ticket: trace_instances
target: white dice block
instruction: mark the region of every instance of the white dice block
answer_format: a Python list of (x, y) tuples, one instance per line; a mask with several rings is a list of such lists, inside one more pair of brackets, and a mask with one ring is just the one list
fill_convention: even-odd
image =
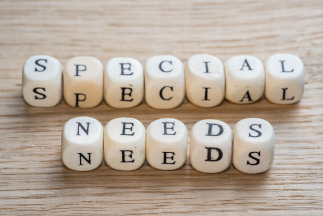
[(142, 66), (140, 62), (132, 58), (114, 58), (108, 61), (104, 75), (104, 96), (106, 103), (115, 108), (128, 108), (136, 106), (142, 102), (144, 94), (144, 79), (143, 70)]
[(114, 169), (120, 170), (124, 170), (128, 171), (137, 169), (142, 166), (145, 160), (145, 128), (141, 122), (136, 119), (132, 118), (117, 118), (110, 121), (106, 126), (104, 130), (104, 154), (105, 160), (108, 165)]
[(63, 163), (69, 168), (73, 170), (80, 171), (87, 171), (92, 170), (96, 168), (102, 163), (103, 159), (103, 128), (101, 123), (95, 119), (90, 117), (77, 117), (72, 119), (71, 119), (65, 123), (62, 134), (61, 148), (62, 158)]
[(219, 120), (208, 119), (206, 120), (202, 120), (196, 123), (191, 130), (190, 151), (190, 162), (193, 167), (197, 170), (201, 172), (208, 173), (216, 173), (221, 172), (225, 170), (231, 165), (232, 155), (232, 131), (229, 125)]
[(53, 57), (44, 55), (37, 55), (29, 58), (25, 63), (23, 69), (22, 83), (23, 95), (24, 98), (27, 103), (33, 106), (42, 107), (52, 107), (56, 105), (61, 101), (62, 97), (62, 68), (61, 64), (58, 60)]
[(290, 54), (277, 54), (269, 57), (265, 63), (266, 79), (266, 83), (265, 94), (266, 98), (273, 103), (280, 104), (290, 104), (298, 102), (301, 98), (303, 94), (304, 90), (305, 78), (304, 71), (304, 67), (303, 63), (300, 58), (294, 55)]
[(226, 86), (226, 99), (234, 103), (241, 104), (245, 104), (252, 103), (258, 100), (263, 96), (265, 84), (265, 76), (263, 63), (258, 59), (252, 56), (246, 55), (239, 55), (231, 58), (225, 62)]
[(177, 58), (173, 56), (169, 55), (163, 55), (159, 56), (154, 56), (148, 59), (146, 63), (145, 80), (145, 99), (148, 105), (154, 108), (159, 109), (169, 109), (174, 108), (180, 105), (184, 99), (185, 93), (185, 89), (184, 70), (182, 62)]
[(270, 167), (273, 161), (274, 155), (274, 151), (275, 139), (274, 130), (271, 124), (265, 120), (258, 118), (248, 118), (240, 121), (235, 125), (234, 132), (233, 157), (233, 163), (234, 167), (240, 171), (245, 173), (252, 174), (261, 173), (267, 171)]
[(205, 54), (198, 54), (190, 57), (186, 63), (185, 75), (186, 83), (186, 95), (189, 101), (194, 104), (201, 107), (213, 107), (220, 104), (223, 101), (225, 93), (225, 79), (224, 68), (222, 62), (217, 58), (211, 55)]
[(69, 60), (65, 66), (64, 75), (64, 98), (66, 102), (69, 106), (80, 108), (90, 108), (94, 107), (98, 105), (102, 102), (103, 96), (103, 66), (101, 62), (97, 59), (93, 57), (85, 56), (75, 57)]
[(164, 119), (159, 119), (153, 122), (148, 126), (147, 130), (146, 153), (146, 157), (149, 164), (154, 167), (161, 170), (174, 170), (179, 168), (185, 163), (187, 156), (187, 129), (185, 125), (180, 121), (176, 119), (170, 118), (162, 118)]

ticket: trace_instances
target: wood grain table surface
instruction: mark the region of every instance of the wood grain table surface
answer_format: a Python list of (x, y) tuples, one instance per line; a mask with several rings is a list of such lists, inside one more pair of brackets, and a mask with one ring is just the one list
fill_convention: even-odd
[[(280, 0), (262, 1), (249, 0), (241, 1), (165, 1), (71, 1), (67, 0), (53, 1), (2, 1), (0, 3), (0, 215), (50, 215), (54, 214), (79, 215), (109, 214), (116, 215), (166, 214), (217, 215), (323, 215), (323, 31), (323, 0), (285, 1)], [(67, 106), (64, 101), (54, 108), (40, 108), (27, 105), (22, 96), (22, 67), (25, 60), (32, 55), (43, 54), (55, 57), (64, 65), (71, 57), (87, 55), (97, 57), (104, 65), (112, 57), (133, 57), (144, 63), (151, 56), (163, 54), (173, 55), (184, 61), (192, 55), (201, 53), (215, 55), (224, 62), (233, 55), (250, 54), (264, 61), (271, 55), (278, 53), (290, 53), (299, 56), (304, 62), (306, 73), (305, 92), (301, 102), (291, 105), (274, 105), (264, 98), (254, 104), (238, 105), (225, 101), (219, 106), (212, 108), (198, 108), (186, 100), (177, 108), (169, 110), (159, 110), (151, 108), (144, 102), (135, 108), (125, 109), (115, 109), (103, 103), (94, 109), (77, 109)], [(185, 123), (189, 131), (195, 122), (204, 119), (216, 119), (226, 122), (232, 127), (243, 118), (258, 117), (269, 121), (275, 129), (276, 141), (274, 162), (270, 170), (264, 174), (250, 175), (239, 172), (232, 166), (224, 172), (216, 174), (204, 174), (193, 169), (188, 160), (183, 168), (173, 171), (162, 171), (154, 169), (147, 163), (138, 170), (129, 172), (113, 170), (104, 163), (98, 169), (88, 172), (78, 172), (67, 169), (61, 162), (61, 133), (64, 123), (71, 118), (84, 115), (96, 118), (104, 125), (116, 117), (134, 117), (146, 125), (159, 118), (170, 117), (179, 119)]]

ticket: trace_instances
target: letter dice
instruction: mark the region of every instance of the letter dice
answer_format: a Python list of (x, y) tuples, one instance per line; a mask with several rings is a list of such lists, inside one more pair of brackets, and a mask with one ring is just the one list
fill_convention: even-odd
[(269, 57), (265, 63), (266, 79), (266, 84), (265, 95), (267, 99), (273, 103), (280, 104), (290, 104), (298, 102), (301, 98), (303, 94), (305, 81), (304, 74), (304, 67), (303, 63), (300, 58), (294, 55), (288, 54), (277, 54)]
[(97, 59), (93, 57), (85, 56), (80, 57), (75, 57), (69, 60), (66, 65), (64, 72), (64, 98), (66, 102), (69, 106), (81, 108), (90, 108), (94, 107), (98, 105), (102, 102), (103, 96), (103, 66), (101, 62)]
[(226, 99), (234, 103), (245, 104), (252, 103), (258, 100), (262, 97), (264, 92), (265, 76), (263, 63), (258, 59), (252, 56), (246, 55), (239, 55), (231, 58), (225, 62), (226, 84)]
[(212, 107), (218, 105), (223, 101), (225, 92), (225, 77), (223, 65), (221, 61), (217, 58), (211, 55), (205, 54), (198, 54), (200, 55), (195, 55), (189, 58), (186, 64), (185, 74), (186, 84), (186, 94), (189, 101), (194, 104), (201, 107)]
[(107, 64), (106, 69), (104, 75), (104, 96), (106, 103), (113, 107), (118, 108), (128, 108), (136, 106), (143, 100), (144, 90), (144, 79), (143, 70), (142, 66), (140, 62), (132, 58), (112, 58)]
[(169, 109), (174, 108), (180, 105), (184, 99), (185, 93), (185, 89), (184, 70), (182, 62), (177, 58), (173, 56), (169, 55), (164, 55), (160, 56), (155, 56), (148, 59), (146, 63), (145, 82), (145, 98), (148, 105), (154, 108), (159, 109)]
[(274, 130), (271, 124), (263, 119), (257, 118), (248, 118), (240, 121), (235, 125), (234, 132), (233, 157), (233, 164), (235, 168), (242, 172), (250, 174), (254, 174), (263, 172), (267, 171), (270, 167), (273, 161), (274, 153), (274, 149), (275, 139)]
[(164, 118), (155, 121), (150, 124), (147, 129), (146, 155), (147, 160), (150, 165), (158, 169), (163, 170), (174, 170), (179, 168), (185, 163), (187, 156), (187, 129), (185, 125), (180, 121), (176, 119), (170, 118)]
[(221, 172), (225, 170), (230, 166), (232, 157), (232, 131), (230, 127), (225, 123), (221, 121), (217, 120), (208, 119), (206, 120), (202, 120), (196, 123), (191, 130), (190, 151), (190, 163), (196, 170), (207, 173), (216, 173)]
[(62, 158), (63, 163), (69, 168), (73, 170), (80, 171), (87, 171), (92, 170), (96, 168), (102, 163), (103, 157), (103, 128), (100, 122), (93, 118), (89, 117), (78, 117), (71, 119), (65, 123), (62, 134), (62, 142), (61, 146)]
[(141, 122), (136, 119), (132, 118), (117, 118), (110, 121), (106, 126), (104, 130), (104, 154), (106, 163), (111, 167), (118, 170), (133, 170), (137, 169), (144, 163), (145, 159), (145, 128)]
[(22, 84), (23, 92), (23, 96), (26, 102), (32, 106), (43, 107), (51, 107), (57, 105), (61, 101), (62, 97), (62, 67), (59, 61), (51, 56), (41, 55), (37, 55), (29, 58), (25, 63), (23, 69)]

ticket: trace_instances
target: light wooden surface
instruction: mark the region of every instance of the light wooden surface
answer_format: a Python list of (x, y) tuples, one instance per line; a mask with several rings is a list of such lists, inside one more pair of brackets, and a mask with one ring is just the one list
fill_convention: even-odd
[[(322, 0), (286, 1), (279, 0), (265, 1), (159, 1), (36, 1), (30, 2), (22, 1), (0, 1), (0, 214), (42, 215), (47, 214), (121, 214), (173, 214), (212, 215), (216, 213), (225, 215), (323, 215), (323, 72), (323, 4)], [(21, 71), (24, 61), (32, 55), (44, 54), (56, 57), (63, 65), (71, 57), (85, 55), (94, 56), (105, 62), (113, 57), (133, 57), (142, 62), (154, 55), (165, 54), (174, 55), (184, 61), (192, 55), (200, 53), (212, 54), (224, 61), (235, 55), (242, 54), (254, 55), (263, 61), (274, 53), (291, 53), (299, 56), (305, 64), (306, 74), (305, 93), (301, 102), (293, 105), (274, 105), (263, 99), (256, 103), (248, 105), (236, 105), (225, 101), (220, 106), (213, 108), (199, 108), (185, 101), (180, 107), (170, 110), (157, 110), (149, 107), (144, 103), (137, 107), (129, 109), (114, 109), (103, 103), (94, 109), (75, 109), (67, 106), (63, 101), (55, 108), (43, 108), (31, 107), (24, 102), (21, 89)], [(270, 171), (257, 175), (248, 175), (239, 172), (232, 167), (220, 174), (205, 174), (195, 171), (188, 163), (177, 171), (159, 171), (146, 164), (141, 169), (131, 172), (115, 171), (103, 164), (100, 168), (90, 172), (71, 171), (62, 165), (60, 151), (61, 131), (64, 123), (71, 118), (83, 115), (94, 117), (104, 125), (113, 118), (125, 116), (136, 118), (144, 123), (145, 127), (153, 120), (164, 117), (172, 117), (183, 121), (189, 129), (199, 120), (209, 118), (222, 120), (232, 127), (241, 119), (249, 117), (259, 117), (268, 120), (274, 127), (276, 134), (276, 145), (274, 162)]]

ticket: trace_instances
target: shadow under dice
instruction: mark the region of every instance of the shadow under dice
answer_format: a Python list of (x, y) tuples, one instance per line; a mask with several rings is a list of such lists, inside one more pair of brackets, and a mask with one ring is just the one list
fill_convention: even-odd
[(260, 99), (263, 95), (265, 86), (265, 76), (263, 63), (258, 59), (252, 56), (246, 55), (239, 55), (231, 58), (225, 62), (226, 86), (226, 99), (234, 103), (241, 104), (246, 104), (255, 102)]
[(145, 159), (145, 129), (142, 123), (136, 119), (132, 118), (126, 118), (117, 118), (110, 121), (106, 126), (104, 130), (104, 155), (106, 163), (111, 167), (118, 170), (126, 170), (128, 171), (137, 169), (144, 163)]
[(75, 57), (69, 60), (65, 66), (64, 75), (64, 98), (66, 102), (69, 106), (80, 108), (90, 108), (94, 107), (98, 105), (102, 102), (103, 96), (103, 66), (101, 62), (97, 59), (93, 57), (85, 56), (80, 57)]
[(208, 119), (206, 120), (202, 120), (196, 123), (191, 130), (190, 151), (190, 163), (196, 170), (207, 173), (216, 173), (221, 172), (225, 170), (230, 166), (232, 158), (232, 131), (230, 127), (225, 123), (218, 120)]
[(268, 170), (273, 162), (274, 152), (275, 139), (274, 130), (271, 124), (263, 119), (257, 118), (248, 118), (240, 121), (235, 125), (234, 132), (233, 157), (233, 163), (234, 167), (240, 171), (245, 173), (252, 174), (264, 172)]
[(87, 171), (92, 170), (96, 168), (102, 163), (103, 157), (103, 128), (101, 123), (95, 119), (90, 117), (77, 117), (72, 119), (65, 123), (62, 134), (62, 142), (61, 146), (62, 158), (63, 163), (69, 168), (73, 170), (80, 171)]
[(146, 150), (146, 155), (148, 163), (152, 166), (158, 169), (163, 170), (174, 170), (179, 168), (185, 163), (187, 156), (187, 129), (185, 125), (180, 121), (176, 119), (170, 118), (165, 118), (154, 121), (150, 124), (147, 129)]

